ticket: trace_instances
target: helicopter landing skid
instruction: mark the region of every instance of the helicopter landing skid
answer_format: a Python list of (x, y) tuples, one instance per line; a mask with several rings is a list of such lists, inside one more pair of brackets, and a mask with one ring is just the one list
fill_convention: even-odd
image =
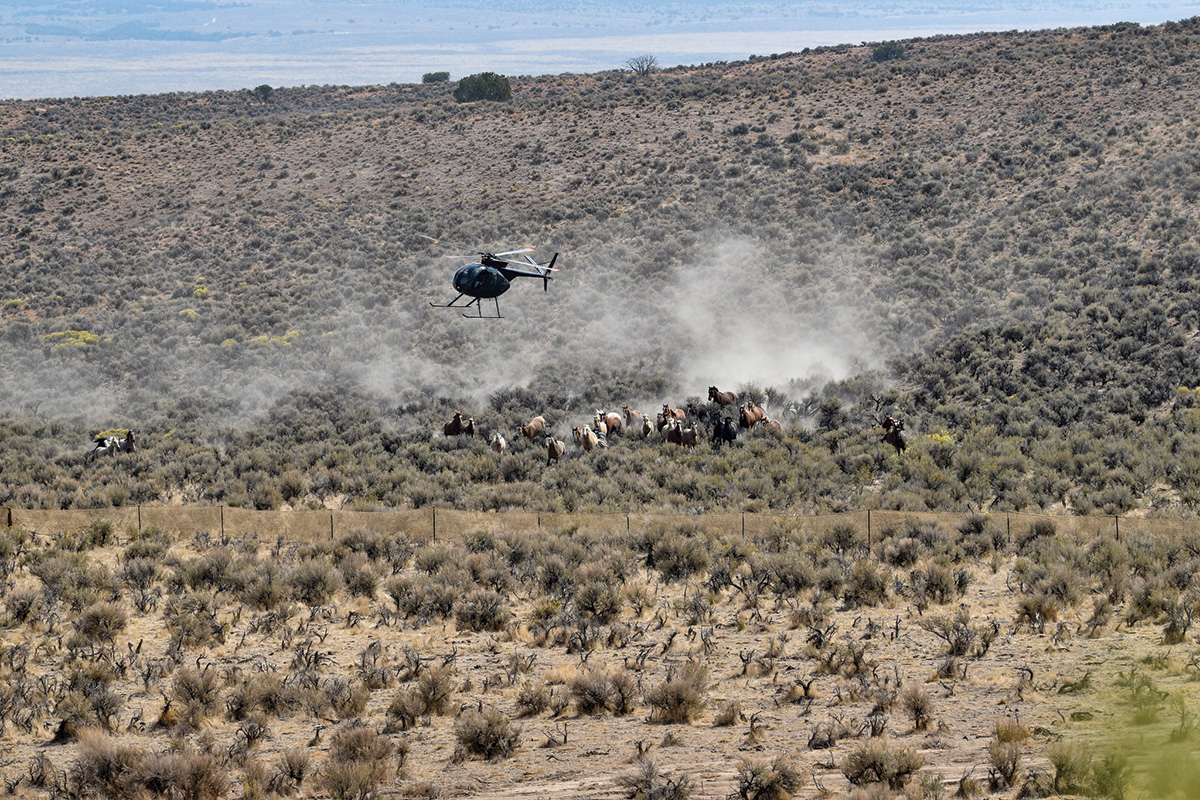
[(474, 298), (466, 304), (462, 306), (456, 305), (457, 301), (465, 296), (461, 293), (449, 303), (445, 304), (438, 304), (431, 301), (430, 306), (438, 308), (461, 308), (466, 309), (475, 304), (478, 313), (474, 315), (466, 313), (461, 314), (464, 318), (487, 319), (498, 319), (503, 318), (498, 305), (498, 297), (494, 298), (496, 315), (482, 315), (482, 306), (481, 302), (482, 298)]

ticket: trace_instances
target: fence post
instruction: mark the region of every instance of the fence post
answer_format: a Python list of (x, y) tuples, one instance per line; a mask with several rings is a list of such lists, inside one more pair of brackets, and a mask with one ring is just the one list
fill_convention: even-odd
[(137, 506), (137, 514), (138, 532), (141, 533), (142, 531), (142, 508), (140, 502)]
[(334, 539), (334, 513), (331, 508), (330, 515), (330, 538), (332, 542)]
[(868, 556), (870, 556), (873, 542), (872, 541), (872, 526), (871, 509), (867, 508), (867, 538)]
[(1116, 541), (1120, 542), (1120, 534), (1119, 523), (1120, 517), (1114, 514), (1115, 534)]
[(436, 507), (431, 507), (432, 517), (432, 539), (435, 540), (437, 539), (437, 533), (436, 526), (437, 528), (436, 515)]
[(224, 508), (223, 503), (220, 507), (220, 531), (222, 540), (224, 539), (225, 533)]

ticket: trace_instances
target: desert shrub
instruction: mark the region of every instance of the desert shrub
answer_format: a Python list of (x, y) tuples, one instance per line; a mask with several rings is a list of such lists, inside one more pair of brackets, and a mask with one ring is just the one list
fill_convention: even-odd
[(132, 797), (140, 780), (141, 753), (137, 749), (127, 745), (120, 745), (110, 738), (98, 732), (83, 732), (80, 736), (78, 755), (68, 774), (72, 789), (76, 796), (95, 796), (111, 798)]
[(60, 544), (64, 550), (83, 552), (114, 543), (116, 538), (115, 527), (111, 521), (98, 519), (92, 521), (83, 531), (77, 534), (69, 534), (63, 537)]
[(989, 782), (994, 789), (1005, 789), (1013, 786), (1022, 761), (1022, 744), (1018, 741), (1004, 741), (998, 738), (993, 738), (988, 744), (987, 750), (989, 758)]
[(1130, 782), (1131, 770), (1128, 757), (1123, 754), (1109, 751), (1093, 762), (1092, 771), (1091, 791), (1094, 795), (1109, 800), (1124, 800)]
[(874, 783), (885, 784), (894, 791), (902, 790), (912, 775), (924, 765), (924, 759), (916, 751), (903, 747), (891, 747), (884, 741), (873, 739), (847, 754), (841, 768), (843, 774), (851, 784), (857, 786)]
[(738, 766), (738, 776), (734, 796), (740, 800), (787, 800), (800, 788), (804, 781), (804, 773), (785, 756), (779, 756), (770, 763), (747, 760), (742, 760)]
[(43, 609), (43, 592), (32, 586), (18, 586), (9, 591), (5, 598), (5, 610), (12, 623), (19, 625), (28, 622), (41, 616)]
[(424, 670), (418, 677), (415, 689), (417, 698), (420, 704), (420, 715), (428, 714), (441, 715), (447, 713), (454, 692), (452, 668), (446, 665), (437, 665)]
[(610, 581), (598, 579), (593, 579), (580, 586), (576, 591), (573, 602), (580, 612), (592, 618), (599, 624), (607, 624), (619, 617), (623, 607), (623, 599), (617, 587)]
[(171, 535), (166, 531), (155, 526), (148, 526), (137, 533), (133, 539), (125, 549), (122, 556), (124, 561), (139, 559), (148, 559), (154, 562), (160, 562), (165, 558), (171, 543)]
[(74, 626), (78, 635), (86, 641), (100, 645), (111, 651), (115, 644), (115, 637), (124, 630), (128, 622), (128, 618), (120, 605), (112, 602), (101, 602), (87, 608), (75, 619)]
[(676, 779), (670, 778), (661, 773), (655, 761), (649, 758), (640, 760), (632, 772), (617, 776), (616, 782), (629, 800), (686, 800), (691, 794), (691, 783), (686, 775)]
[(183, 565), (179, 576), (189, 589), (210, 589), (216, 592), (231, 590), (235, 580), (233, 575), (235, 559), (234, 553), (230, 549), (222, 547), (213, 549), (195, 558), (189, 560)]
[(170, 634), (172, 644), (181, 647), (188, 647), (224, 641), (225, 627), (217, 620), (217, 609), (215, 597), (210, 592), (189, 592), (185, 594), (169, 596), (164, 605), (163, 612), (164, 621)]
[(820, 542), (823, 547), (845, 557), (852, 557), (866, 553), (867, 546), (866, 533), (849, 522), (839, 522), (832, 526), (821, 538)]
[(141, 590), (146, 590), (150, 588), (158, 577), (159, 571), (158, 565), (154, 559), (145, 557), (125, 558), (120, 570), (120, 578), (130, 589)]
[(711, 556), (707, 543), (699, 534), (687, 535), (679, 531), (672, 531), (662, 536), (654, 545), (651, 554), (652, 567), (658, 571), (664, 581), (669, 583), (685, 580), (695, 574), (708, 569), (711, 564)]
[(549, 691), (544, 683), (527, 681), (518, 689), (515, 701), (519, 716), (536, 716), (545, 711), (549, 704)]
[(276, 767), (275, 778), (273, 783), (281, 793), (287, 795), (299, 791), (311, 770), (311, 757), (305, 749), (298, 747), (292, 747), (283, 752)]
[(900, 700), (903, 707), (913, 720), (914, 729), (918, 731), (926, 730), (931, 720), (934, 709), (933, 699), (916, 684), (910, 684), (901, 694)]
[(287, 584), (282, 568), (271, 562), (257, 564), (238, 594), (239, 599), (252, 609), (263, 611), (278, 610), (288, 602), (292, 594), (291, 588)]
[(511, 618), (511, 612), (508, 607), (506, 598), (494, 590), (478, 588), (472, 591), (454, 605), (454, 614), (458, 626), (464, 630), (481, 631), (500, 631), (506, 627)]
[(328, 698), (329, 706), (339, 718), (343, 720), (360, 716), (366, 709), (370, 699), (370, 689), (360, 680), (350, 680), (335, 676), (327, 679), (323, 682), (322, 689)]
[(456, 101), (460, 102), (470, 102), (483, 100), (494, 101), (507, 101), (512, 99), (512, 92), (510, 84), (505, 76), (490, 72), (484, 72), (461, 78), (453, 93)]
[(915, 571), (912, 580), (919, 604), (923, 607), (929, 604), (943, 605), (961, 598), (965, 593), (971, 582), (970, 572), (964, 568), (956, 570), (944, 563), (935, 561)]
[(282, 680), (279, 676), (268, 674), (254, 674), (244, 677), (232, 686), (225, 698), (225, 709), (227, 718), (232, 721), (241, 721), (259, 712), (281, 716), (292, 708), (292, 701)]
[(60, 718), (53, 740), (58, 743), (74, 741), (87, 729), (103, 727), (89, 698), (82, 690), (72, 690), (65, 694), (55, 707), (55, 715)]
[(423, 83), (435, 83), (448, 82), (450, 78), (450, 73), (447, 71), (436, 71), (436, 72), (423, 73), (422, 80)]
[(729, 727), (738, 724), (744, 720), (741, 702), (737, 700), (729, 700), (724, 703), (719, 710), (713, 720), (713, 725), (717, 727)]
[(288, 577), (288, 582), (295, 598), (309, 606), (318, 606), (327, 603), (342, 586), (343, 581), (340, 572), (330, 564), (318, 559), (307, 559), (293, 568)]
[(221, 680), (216, 670), (199, 670), (189, 666), (180, 668), (175, 672), (170, 691), (170, 697), (182, 705), (187, 713), (194, 716), (197, 722), (215, 712), (219, 706)]
[(869, 559), (858, 559), (851, 567), (849, 576), (843, 588), (843, 600), (849, 608), (879, 605), (887, 599), (891, 575), (885, 566)]
[(106, 567), (79, 553), (66, 554), (59, 551), (49, 551), (32, 558), (28, 568), (31, 574), (43, 581), (45, 601), (51, 605), (61, 601), (74, 611), (78, 611), (102, 599), (115, 599), (118, 594), (116, 582)]
[(574, 675), (568, 683), (568, 689), (579, 713), (587, 715), (603, 713), (610, 710), (613, 700), (613, 688), (607, 672), (599, 669), (589, 669)]
[(339, 729), (330, 739), (329, 759), (338, 762), (346, 762), (350, 761), (368, 764), (376, 771), (376, 776), (381, 779), (388, 773), (387, 765), (394, 748), (389, 740), (371, 728), (354, 725)]
[(22, 556), (26, 553), (31, 537), (31, 532), (19, 527), (4, 527), (0, 532), (0, 579), (7, 579), (13, 572)]
[(353, 597), (362, 597), (374, 600), (378, 589), (378, 578), (366, 555), (359, 552), (351, 552), (338, 559), (337, 568), (341, 575), (343, 584), (347, 592)]
[(1054, 772), (1052, 786), (1055, 794), (1071, 795), (1081, 793), (1086, 787), (1091, 774), (1091, 753), (1085, 746), (1077, 743), (1055, 742), (1049, 747), (1047, 755)]
[(463, 754), (476, 756), (489, 760), (507, 758), (519, 744), (521, 731), (519, 726), (513, 726), (508, 718), (497, 709), (489, 708), (481, 712), (472, 710), (459, 717), (454, 726), (454, 735)]
[(690, 660), (681, 666), (672, 666), (665, 681), (647, 691), (645, 701), (652, 709), (652, 718), (659, 722), (672, 723), (690, 723), (705, 706), (708, 689), (708, 668), (700, 662)]

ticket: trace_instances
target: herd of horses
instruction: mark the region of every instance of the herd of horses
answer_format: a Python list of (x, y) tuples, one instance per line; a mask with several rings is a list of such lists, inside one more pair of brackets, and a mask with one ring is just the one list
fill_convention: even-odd
[[(657, 434), (661, 442), (691, 449), (699, 443), (703, 426), (709, 426), (709, 440), (716, 449), (736, 441), (740, 433), (758, 428), (777, 433), (782, 433), (782, 424), (767, 417), (764, 409), (750, 400), (737, 405), (737, 423), (732, 416), (732, 406), (738, 403), (737, 395), (731, 391), (721, 392), (714, 386), (708, 389), (709, 404), (700, 406), (689, 403), (686, 409), (674, 408), (667, 402), (653, 417), (624, 405), (621, 414), (597, 410), (590, 424), (572, 427), (572, 439), (579, 451), (587, 452), (607, 447), (610, 435), (632, 435), (646, 441)], [(544, 417), (540, 415), (515, 429), (516, 435), (530, 442), (542, 439), (546, 448), (548, 465), (560, 460), (566, 451), (566, 444), (552, 435)], [(85, 460), (91, 462), (101, 457), (135, 452), (135, 431), (130, 430), (123, 432), (107, 432), (97, 435)], [(903, 423), (889, 413), (875, 425), (884, 431), (881, 441), (894, 447), (898, 456), (907, 449), (907, 436)], [(475, 420), (456, 410), (451, 420), (442, 427), (445, 437), (476, 436)], [(499, 455), (508, 449), (508, 440), (498, 430), (489, 437), (489, 446)]]
[[(740, 433), (758, 428), (777, 433), (783, 432), (781, 422), (768, 418), (764, 409), (750, 400), (739, 404), (736, 393), (711, 386), (708, 391), (709, 403), (701, 406), (689, 403), (686, 409), (674, 408), (667, 402), (653, 417), (624, 405), (621, 414), (598, 409), (589, 424), (572, 427), (571, 438), (579, 451), (584, 452), (607, 448), (610, 435), (631, 435), (647, 441), (657, 434), (662, 443), (691, 448), (699, 444), (702, 428), (709, 426), (709, 441), (717, 448), (736, 441)], [(531, 443), (541, 439), (547, 451), (547, 465), (559, 461), (566, 452), (566, 444), (552, 435), (544, 417), (540, 415), (515, 429), (515, 434)], [(903, 423), (888, 414), (876, 425), (885, 431), (881, 441), (894, 447), (899, 456), (908, 445)], [(445, 437), (475, 436), (474, 418), (468, 418), (464, 424), (462, 411), (455, 411), (453, 417), (443, 428)], [(489, 437), (489, 447), (499, 455), (508, 450), (508, 441), (499, 431)], [(735, 424), (732, 407), (737, 404), (737, 420)]]

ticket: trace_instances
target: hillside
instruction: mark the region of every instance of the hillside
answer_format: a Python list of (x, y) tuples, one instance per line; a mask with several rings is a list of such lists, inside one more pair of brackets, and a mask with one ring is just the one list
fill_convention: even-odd
[[(946, 37), (902, 43), (903, 59), (875, 61), (875, 45), (826, 49), (649, 74), (608, 73), (513, 79), (513, 103), (457, 105), (447, 84), (306, 88), (0, 103), (0, 361), (1, 504), (30, 507), (80, 507), (180, 501), (263, 507), (300, 506), (710, 510), (997, 509), (1190, 515), (1200, 497), (1200, 384), (1197, 226), (1200, 23)], [(711, 384), (763, 403), (783, 434), (751, 434), (721, 453), (704, 444), (691, 453), (626, 439), (547, 469), (544, 448), (515, 446), (505, 456), (439, 434), (454, 409), (474, 417), (484, 435), (545, 415), (559, 439), (603, 409), (701, 403)], [(519, 283), (502, 300), (505, 320), (481, 323), (427, 305), (451, 298), (452, 256), (525, 245), (563, 254), (550, 292)], [(137, 428), (139, 453), (86, 464), (91, 434), (109, 428)], [(898, 458), (870, 426), (887, 411), (906, 420), (911, 446)]]

